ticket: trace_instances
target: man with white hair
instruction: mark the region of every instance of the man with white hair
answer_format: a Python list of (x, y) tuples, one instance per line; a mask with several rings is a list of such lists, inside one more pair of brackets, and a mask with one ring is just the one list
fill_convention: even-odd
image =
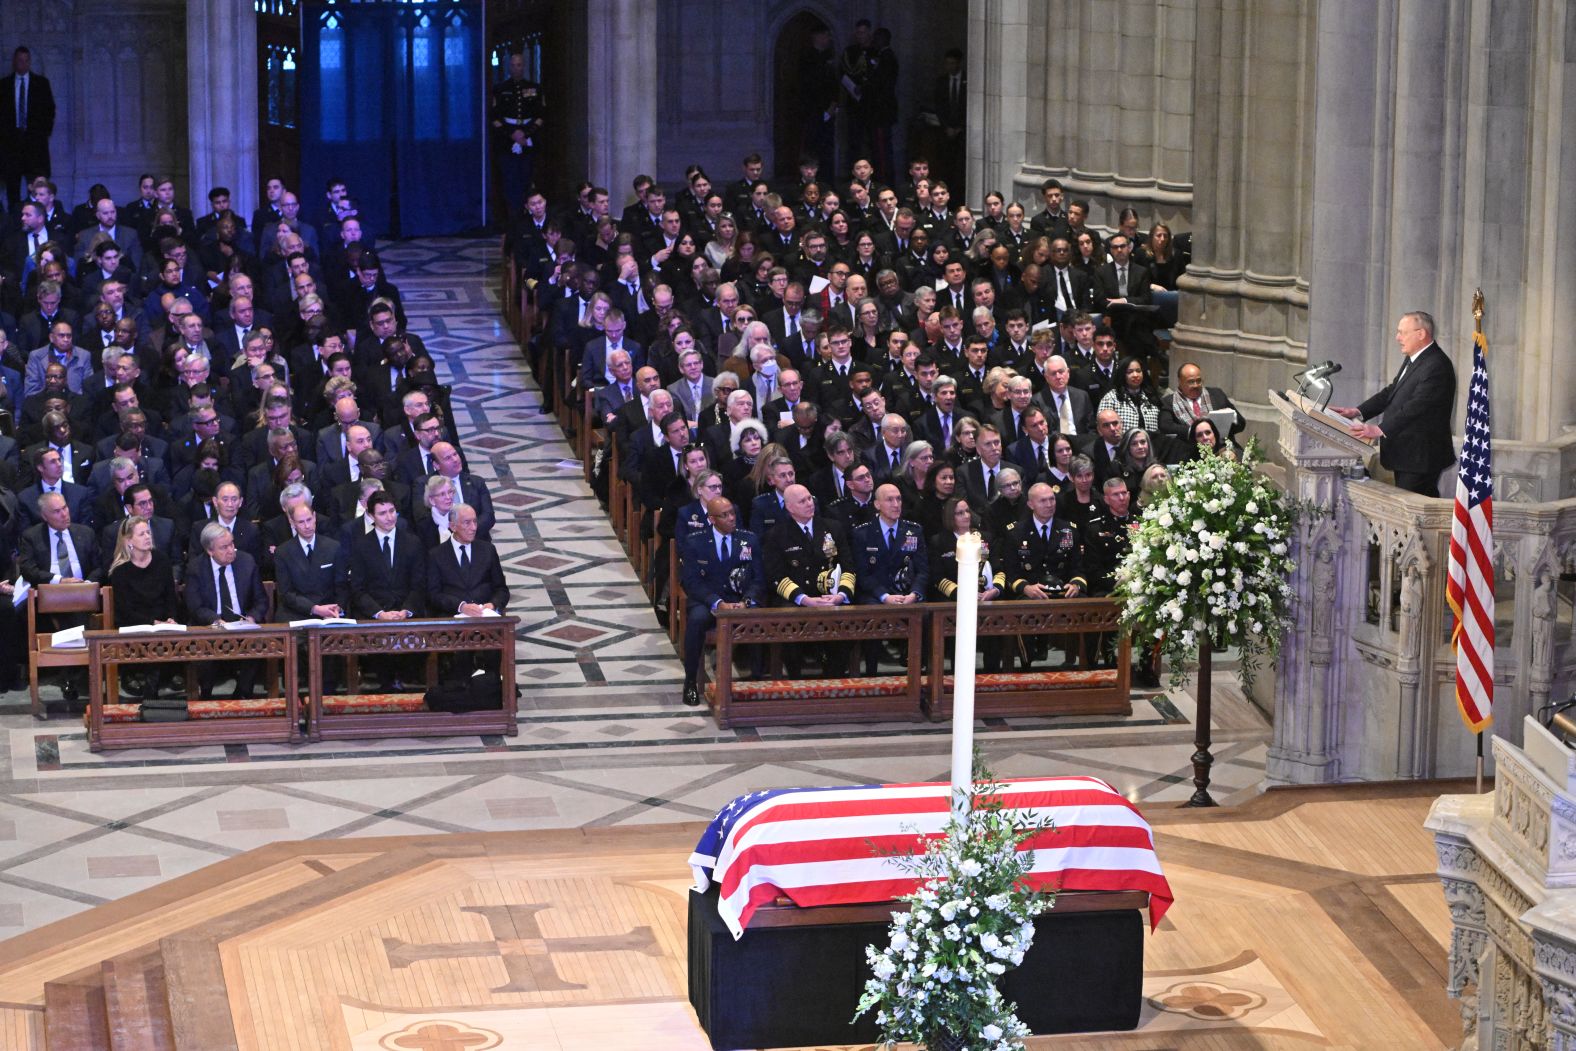
[(751, 366), (750, 389), (754, 396), (754, 404), (758, 406), (769, 405), (779, 394), (779, 364), (776, 351), (771, 346), (767, 335), (768, 343), (751, 343), (754, 330), (758, 327), (764, 331), (765, 326), (755, 322), (747, 332), (746, 337)]
[(899, 474), (903, 452), (911, 439), (912, 433), (907, 419), (899, 413), (888, 413), (882, 417), (880, 429), (880, 441), (865, 452), (865, 459), (871, 466), (878, 483), (897, 478)]

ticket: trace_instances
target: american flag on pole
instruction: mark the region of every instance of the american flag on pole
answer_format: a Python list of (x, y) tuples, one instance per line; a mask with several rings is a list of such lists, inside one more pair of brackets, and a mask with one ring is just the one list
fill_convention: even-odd
[[(883, 854), (920, 850), (925, 839), (937, 837), (948, 821), (951, 798), (949, 782), (763, 790), (733, 799), (710, 823), (689, 859), (699, 892), (719, 884), (718, 914), (737, 939), (757, 908), (783, 894), (801, 907), (887, 901), (916, 890), (920, 880)], [(1147, 891), (1152, 925), (1157, 926), (1174, 899), (1154, 851), (1150, 828), (1135, 806), (1106, 782), (1090, 777), (1016, 779), (1002, 784), (1000, 796), (1007, 807), (1026, 811), (1032, 818), (1051, 817), (1055, 827), (1022, 845), (1035, 856), (1029, 879), (1039, 887), (1069, 891)]]
[(1452, 638), (1457, 660), (1456, 698), (1464, 721), (1475, 734), (1491, 722), (1493, 701), (1495, 588), (1492, 540), (1492, 470), (1489, 384), (1485, 360), (1486, 340), (1479, 330), (1474, 340), (1474, 364), (1467, 407), (1465, 440), (1460, 456), (1448, 568), (1447, 599), (1456, 617)]

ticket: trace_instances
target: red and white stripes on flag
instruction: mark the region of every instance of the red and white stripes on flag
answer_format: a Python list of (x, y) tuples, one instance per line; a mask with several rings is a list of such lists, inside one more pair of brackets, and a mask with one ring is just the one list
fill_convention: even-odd
[(1475, 335), (1474, 364), (1467, 408), (1466, 435), (1460, 457), (1449, 557), (1447, 599), (1456, 617), (1452, 638), (1457, 660), (1456, 699), (1465, 723), (1476, 734), (1492, 721), (1495, 629), (1495, 589), (1492, 532), (1493, 473), (1492, 469), (1489, 384), (1485, 361), (1486, 341), (1481, 331)]
[[(718, 882), (718, 914), (737, 939), (757, 908), (784, 894), (798, 906), (883, 902), (915, 891), (921, 881), (883, 854), (920, 850), (925, 839), (938, 836), (949, 818), (951, 786), (944, 782), (758, 792), (735, 800), (720, 812), (690, 858), (699, 892)], [(1152, 925), (1157, 925), (1174, 899), (1154, 851), (1151, 829), (1136, 807), (1106, 782), (1089, 776), (1014, 780), (1002, 784), (1000, 796), (1005, 806), (1024, 811), (1033, 819), (1051, 817), (1055, 827), (1025, 843), (1020, 851), (1034, 851), (1030, 883), (1044, 888), (1071, 891), (1147, 891)]]

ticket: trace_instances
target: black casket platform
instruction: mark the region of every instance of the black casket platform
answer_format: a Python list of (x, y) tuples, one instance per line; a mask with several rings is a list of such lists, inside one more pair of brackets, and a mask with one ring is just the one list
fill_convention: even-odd
[[(878, 1038), (873, 1013), (854, 1024), (851, 1020), (870, 971), (864, 955), (867, 944), (885, 945), (893, 903), (798, 908), (790, 904), (768, 904), (756, 910), (742, 938), (736, 941), (716, 912), (717, 886), (704, 893), (691, 891), (688, 922), (689, 999), (714, 1049), (789, 1047), (822, 1044), (874, 1043)], [(1140, 1014), (1144, 931), (1149, 901), (1145, 892), (1068, 892), (1058, 895), (1055, 907), (1037, 919), (1035, 940), (1022, 965), (1004, 976), (1002, 990), (1018, 1007), (1018, 1017), (1036, 1034), (1132, 1030)]]

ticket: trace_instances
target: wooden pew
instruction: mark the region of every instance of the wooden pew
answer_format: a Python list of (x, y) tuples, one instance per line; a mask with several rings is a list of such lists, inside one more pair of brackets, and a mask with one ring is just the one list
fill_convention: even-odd
[(867, 640), (904, 640), (911, 655), (920, 654), (927, 611), (925, 606), (849, 605), (833, 607), (778, 607), (716, 611), (716, 679), (705, 687), (706, 700), (720, 727), (912, 720), (921, 720), (922, 662), (914, 658), (903, 675), (825, 679), (779, 679), (742, 683), (734, 680), (733, 659), (735, 646), (825, 642), (843, 646)]
[[(518, 622), (514, 616), (362, 622), (354, 626), (306, 627), (308, 688), (307, 737), (312, 740), (497, 734), (517, 736), (514, 660), (514, 629)], [(425, 706), (423, 693), (327, 695), (324, 690), (324, 661), (344, 658), (417, 654), (431, 656), (471, 651), (486, 651), (499, 653), (501, 687), (499, 708), (468, 712), (431, 711)], [(436, 660), (428, 660), (428, 687), (434, 684)]]
[[(953, 680), (946, 672), (946, 642), (955, 634), (956, 606), (949, 603), (924, 603), (907, 606), (776, 607), (718, 612), (715, 636), (716, 676), (705, 688), (706, 699), (720, 727), (877, 721), (919, 717), (915, 702), (934, 720), (950, 718)], [(976, 674), (976, 710), (981, 718), (1013, 715), (1130, 714), (1130, 651), (1126, 639), (1118, 643), (1115, 668), (1048, 668)], [(799, 642), (828, 642), (849, 647), (850, 663), (862, 660), (859, 642), (907, 639), (909, 659), (903, 673), (815, 680), (774, 675), (760, 681), (737, 682), (733, 667), (734, 649), (740, 645), (774, 646)], [(980, 610), (980, 637), (1017, 637), (1042, 634), (1091, 638), (1117, 630), (1120, 610), (1111, 599), (990, 602)], [(927, 665), (918, 639), (928, 640), (928, 674), (921, 675)]]
[[(1081, 657), (1079, 668), (976, 673), (975, 708), (978, 718), (1030, 715), (1093, 714), (1131, 714), (1129, 694), (1131, 666), (1130, 641), (1124, 637), (1118, 641), (1114, 668), (1085, 668)], [(1001, 600), (979, 605), (978, 638), (1018, 638), (1037, 635), (1074, 636), (1087, 643), (1079, 648), (1090, 654), (1100, 635), (1119, 631), (1120, 607), (1108, 598), (1033, 601)], [(956, 634), (957, 606), (945, 603), (929, 603), (929, 671), (926, 684), (926, 709), (933, 720), (951, 719), (954, 678), (948, 672), (947, 642)]]
[[(90, 749), (206, 744), (293, 742), (301, 740), (295, 632), (285, 624), (276, 624), (241, 630), (192, 626), (183, 632), (121, 634), (117, 631), (91, 631), (86, 634), (89, 665), (89, 703), (85, 715)], [(189, 699), (186, 722), (140, 722), (137, 704), (122, 704), (108, 693), (111, 669), (126, 665), (244, 660), (266, 661), (282, 669), (283, 691), (275, 694), (271, 678), (264, 698), (236, 700)], [(188, 666), (187, 680), (195, 684), (196, 670)]]

